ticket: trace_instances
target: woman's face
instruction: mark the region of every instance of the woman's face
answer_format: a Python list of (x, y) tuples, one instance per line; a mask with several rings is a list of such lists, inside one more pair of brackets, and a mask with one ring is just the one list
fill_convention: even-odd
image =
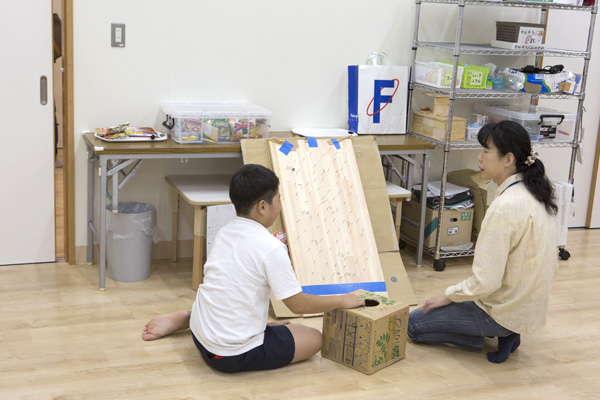
[(500, 156), (497, 148), (494, 144), (492, 140), (488, 140), (488, 147), (483, 147), (483, 148), (478, 157), (479, 169), (483, 178), (487, 180), (492, 180), (498, 184), (498, 185), (504, 181), (506, 173), (507, 156)]

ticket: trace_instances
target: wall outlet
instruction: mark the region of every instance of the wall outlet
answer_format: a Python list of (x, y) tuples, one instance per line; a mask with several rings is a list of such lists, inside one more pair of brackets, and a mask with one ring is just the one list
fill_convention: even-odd
[(111, 47), (125, 47), (125, 23), (111, 23)]

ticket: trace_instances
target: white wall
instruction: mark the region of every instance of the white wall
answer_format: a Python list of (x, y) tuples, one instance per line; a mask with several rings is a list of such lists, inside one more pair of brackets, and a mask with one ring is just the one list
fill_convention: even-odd
[[(409, 65), (414, 22), (414, 5), (412, 1), (380, 0), (368, 2), (361, 0), (341, 0), (292, 2), (288, 0), (224, 0), (220, 1), (176, 0), (74, 1), (74, 30), (76, 230), (76, 246), (86, 246), (86, 202), (87, 172), (86, 150), (80, 132), (124, 122), (161, 128), (162, 116), (159, 105), (162, 100), (233, 101), (250, 101), (273, 111), (272, 130), (289, 130), (295, 127), (346, 127), (347, 100), (346, 65), (363, 63), (371, 51), (387, 52), (393, 64)], [(179, 173), (234, 172), (241, 164), (241, 160), (146, 161), (133, 179), (121, 190), (121, 200), (141, 201), (156, 204), (158, 211), (158, 227), (163, 240), (170, 240), (170, 207), (164, 175)], [(467, 7), (464, 21), (469, 27), (463, 36), (464, 41), (491, 40), (494, 34), (493, 20), (537, 18), (536, 11), (504, 8)], [(457, 7), (448, 5), (423, 4), (421, 39), (453, 41)], [(110, 48), (110, 22), (126, 23), (126, 48)], [(191, 238), (192, 209), (184, 207), (180, 234), (182, 239)]]

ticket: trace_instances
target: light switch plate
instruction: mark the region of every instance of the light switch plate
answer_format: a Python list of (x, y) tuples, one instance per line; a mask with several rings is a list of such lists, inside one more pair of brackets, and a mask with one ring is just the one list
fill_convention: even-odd
[(111, 47), (125, 47), (125, 23), (111, 23)]

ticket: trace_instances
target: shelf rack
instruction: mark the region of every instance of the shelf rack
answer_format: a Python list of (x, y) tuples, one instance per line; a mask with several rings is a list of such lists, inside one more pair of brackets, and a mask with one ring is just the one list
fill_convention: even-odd
[[(443, 89), (415, 82), (413, 74), (409, 87), (409, 104), (408, 127), (412, 124), (412, 96), (414, 90), (428, 93), (449, 96), (449, 114), (446, 130), (446, 141), (441, 141), (412, 132), (408, 133), (429, 142), (444, 150), (442, 169), (440, 203), (437, 220), (442, 220), (443, 216), (449, 154), (451, 150), (479, 149), (479, 144), (475, 142), (451, 142), (452, 117), (454, 113), (454, 100), (459, 99), (505, 99), (528, 98), (532, 104), (538, 99), (574, 99), (578, 101), (573, 140), (569, 142), (544, 142), (534, 143), (533, 147), (572, 147), (569, 174), (569, 183), (573, 183), (575, 162), (580, 143), (581, 124), (585, 91), (592, 45), (597, 6), (579, 6), (562, 4), (515, 1), (444, 0), (416, 0), (412, 59), (411, 64), (414, 70), (417, 54), (417, 49), (422, 48), (453, 54), (453, 70), (451, 88)], [(572, 10), (590, 13), (590, 21), (585, 51), (562, 49), (524, 50), (511, 50), (495, 48), (487, 45), (461, 43), (463, 24), (463, 15), (465, 6), (517, 7), (541, 10), (540, 23), (545, 23), (547, 10)], [(582, 58), (584, 62), (579, 92), (574, 94), (554, 93), (538, 94), (508, 91), (488, 90), (456, 89), (456, 81), (460, 55), (530, 56), (535, 57), (535, 67), (541, 67), (541, 56)], [(419, 41), (418, 34), (422, 3), (434, 3), (458, 6), (458, 15), (454, 43)], [(445, 252), (440, 250), (440, 233), (439, 228), (436, 232), (435, 248), (426, 248), (425, 252), (434, 257), (434, 270), (441, 271), (445, 269), (445, 262), (441, 260), (445, 258), (474, 255), (474, 251)], [(568, 259), (568, 252), (560, 248), (561, 259), (566, 252)], [(409, 238), (403, 237), (404, 241), (411, 242)]]

